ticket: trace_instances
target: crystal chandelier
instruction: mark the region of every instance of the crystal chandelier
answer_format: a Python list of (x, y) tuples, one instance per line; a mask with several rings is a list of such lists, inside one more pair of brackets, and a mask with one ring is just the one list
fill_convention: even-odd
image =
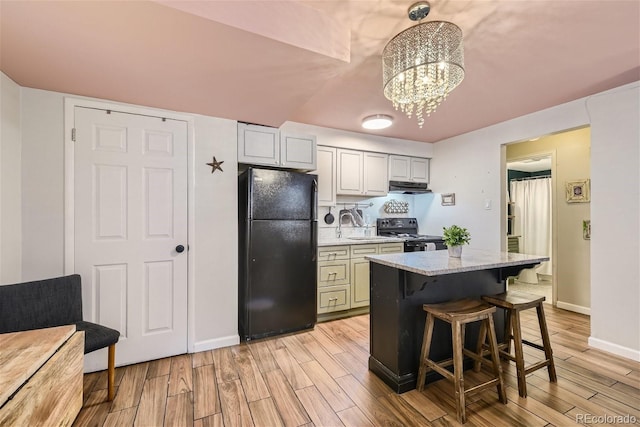
[[(428, 116), (434, 111), (453, 89), (461, 83), (464, 77), (464, 55), (462, 30), (456, 25), (445, 21), (428, 21), (409, 28), (399, 33), (387, 43), (382, 53), (383, 69), (383, 85), (385, 97), (393, 102), (394, 109), (403, 111), (410, 119), (414, 113), (421, 129), (424, 123), (424, 113)], [(428, 2), (417, 2), (408, 9), (409, 18), (414, 21), (419, 21), (429, 14), (430, 6)]]

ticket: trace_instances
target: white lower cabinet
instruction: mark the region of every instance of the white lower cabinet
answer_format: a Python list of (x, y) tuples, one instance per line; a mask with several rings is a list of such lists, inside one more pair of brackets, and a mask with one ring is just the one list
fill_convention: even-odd
[(351, 308), (363, 307), (369, 305), (369, 261), (363, 258), (368, 255), (374, 255), (379, 253), (379, 244), (373, 244), (371, 245), (363, 245), (351, 246), (351, 258), (350, 262), (351, 282)]
[(317, 309), (318, 314), (350, 309), (351, 294), (350, 283), (350, 253), (349, 246), (330, 246), (318, 248)]
[(349, 260), (324, 261), (320, 262), (318, 266), (318, 281), (321, 286), (326, 286), (348, 284), (350, 280), (350, 269)]
[(338, 285), (336, 286), (329, 286), (318, 289), (318, 302), (317, 313), (320, 314), (338, 311), (347, 310), (350, 308), (350, 285)]
[(384, 243), (379, 245), (379, 254), (400, 253), (404, 251), (404, 243), (400, 242), (396, 242), (398, 243)]
[[(404, 243), (383, 243), (385, 244), (370, 245), (352, 246), (351, 259), (351, 281), (352, 289), (351, 294), (352, 308), (369, 306), (370, 298), (370, 276), (369, 261), (363, 257), (370, 254), (386, 254), (403, 252), (404, 248)], [(376, 252), (369, 252), (371, 246), (376, 247)]]
[(318, 258), (319, 264), (324, 261), (349, 260), (350, 258), (350, 249), (349, 245), (340, 245), (336, 246), (327, 246), (318, 248)]
[(346, 316), (350, 309), (356, 309), (369, 306), (370, 294), (370, 282), (369, 261), (364, 258), (368, 255), (394, 253), (403, 252), (403, 242), (394, 243), (346, 245), (323, 247), (318, 248), (318, 293), (317, 310), (318, 314), (341, 312)]

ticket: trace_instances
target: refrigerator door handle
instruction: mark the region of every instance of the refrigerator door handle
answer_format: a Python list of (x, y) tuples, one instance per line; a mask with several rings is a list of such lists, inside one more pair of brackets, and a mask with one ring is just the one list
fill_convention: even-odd
[(317, 214), (318, 192), (318, 186), (317, 179), (313, 179), (312, 204), (311, 229), (311, 239), (312, 261), (316, 262), (317, 260), (318, 230), (317, 229)]
[(311, 251), (312, 257), (311, 255), (312, 262), (316, 262), (317, 260), (318, 235), (317, 225), (317, 221), (311, 221)]
[(312, 208), (311, 217), (312, 221), (317, 221), (317, 215), (318, 193), (318, 186), (317, 179), (313, 180), (312, 202)]

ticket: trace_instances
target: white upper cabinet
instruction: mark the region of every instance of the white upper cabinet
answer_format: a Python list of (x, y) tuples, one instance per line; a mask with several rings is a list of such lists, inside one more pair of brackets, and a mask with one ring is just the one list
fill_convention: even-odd
[(317, 149), (317, 166), (316, 173), (318, 176), (318, 206), (335, 206), (336, 202), (336, 149), (332, 147), (318, 146)]
[(238, 162), (241, 163), (306, 170), (316, 170), (316, 138), (312, 136), (304, 136), (281, 133), (278, 129), (265, 126), (238, 123)]
[(399, 181), (422, 182), (428, 183), (429, 179), (429, 159), (394, 155), (390, 155), (388, 160), (389, 168), (389, 180), (394, 181)]
[(389, 170), (389, 180), (398, 181), (406, 181), (410, 180), (411, 170), (411, 158), (404, 156), (390, 155), (388, 160)]
[(337, 149), (337, 194), (348, 195), (364, 195), (363, 172), (363, 152), (353, 150)]
[(242, 163), (263, 165), (276, 166), (280, 165), (280, 148), (279, 133), (278, 129), (263, 126), (238, 123), (238, 162)]
[(317, 165), (316, 154), (316, 136), (307, 136), (293, 135), (285, 133), (280, 133), (280, 166), (287, 168), (309, 170), (315, 170)]
[(354, 150), (337, 149), (337, 194), (342, 195), (381, 196), (386, 196), (388, 192), (388, 154), (365, 152)]
[(429, 159), (421, 158), (411, 158), (411, 180), (414, 182), (422, 182), (429, 183)]
[(378, 196), (387, 196), (389, 187), (388, 182), (388, 155), (379, 153), (365, 152), (364, 155), (364, 189), (365, 195)]

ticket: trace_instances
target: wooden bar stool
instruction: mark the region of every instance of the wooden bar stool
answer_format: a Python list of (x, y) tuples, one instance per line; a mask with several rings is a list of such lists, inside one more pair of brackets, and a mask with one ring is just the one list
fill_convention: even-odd
[[(516, 362), (519, 394), (522, 398), (527, 396), (526, 383), (526, 375), (543, 367), (547, 367), (550, 381), (556, 383), (557, 379), (552, 350), (544, 313), (543, 304), (546, 297), (518, 291), (509, 291), (498, 295), (481, 297), (483, 300), (497, 307), (507, 310), (507, 319), (505, 327), (505, 342), (499, 345), (499, 353), (502, 357)], [(521, 326), (519, 312), (528, 309), (536, 307), (543, 345), (531, 342), (522, 338)], [(532, 347), (545, 352), (545, 360), (533, 364), (525, 368), (523, 352), (523, 343)], [(511, 342), (513, 338), (515, 356), (511, 355)], [(481, 337), (480, 345), (484, 344), (485, 338)], [(476, 362), (475, 368), (478, 369), (480, 362)]]
[[(499, 358), (493, 318), (496, 308), (479, 300), (470, 300), (466, 299), (438, 304), (424, 304), (423, 308), (427, 313), (421, 353), (417, 385), (418, 392), (423, 390), (427, 372), (432, 369), (454, 383), (455, 395), (457, 410), (457, 418), (460, 423), (466, 423), (465, 395), (475, 393), (495, 385), (497, 388), (500, 401), (506, 404), (507, 400)], [(495, 377), (491, 380), (465, 390), (463, 374), (463, 354), (468, 356), (479, 362), (482, 358), (482, 351), (478, 354), (464, 348), (465, 324), (482, 320), (480, 336), (485, 338), (488, 333)], [(453, 358), (437, 362), (429, 359), (429, 355), (435, 318), (451, 324), (452, 332)], [(444, 368), (453, 365), (453, 373)]]

